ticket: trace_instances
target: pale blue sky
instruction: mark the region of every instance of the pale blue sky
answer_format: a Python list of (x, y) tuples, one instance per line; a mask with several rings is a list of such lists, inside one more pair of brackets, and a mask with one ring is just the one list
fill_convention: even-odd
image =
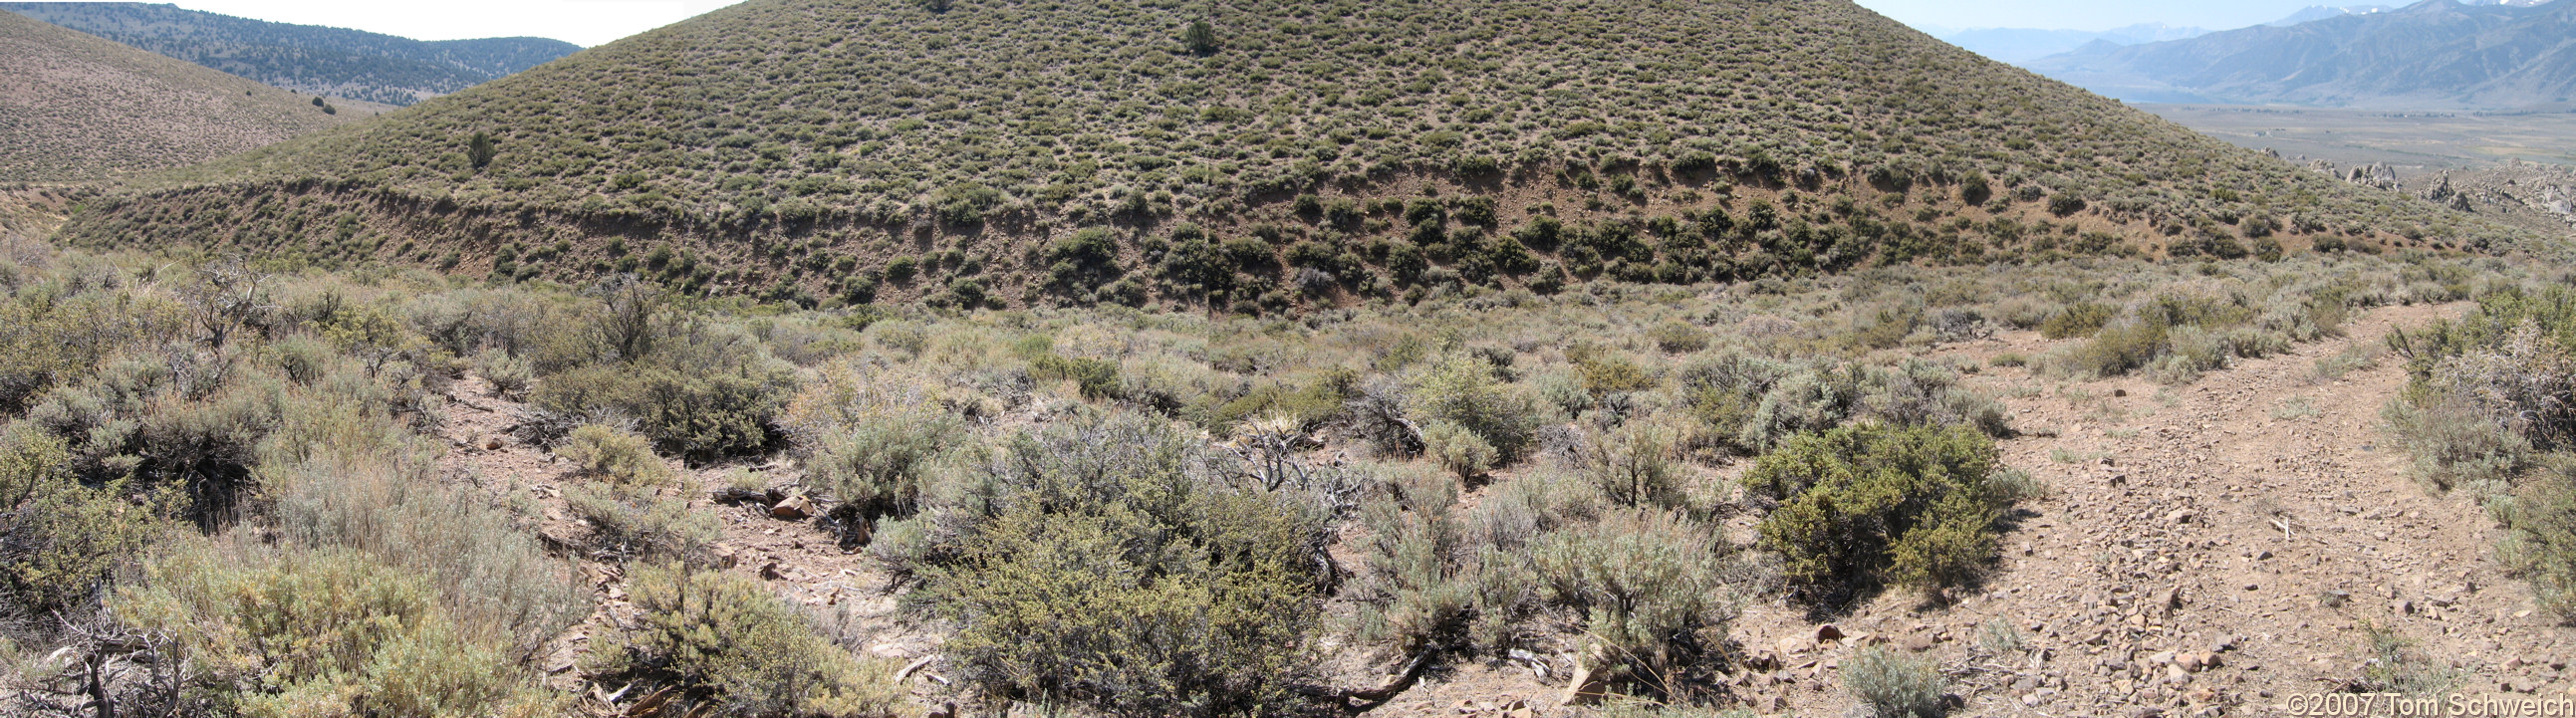
[(1928, 25), (1957, 29), (1988, 27), (2007, 27), (2098, 31), (2135, 24), (2153, 23), (2218, 30), (2233, 29), (2278, 20), (2311, 5), (2408, 5), (2414, 0), (1857, 0), (1860, 5), (1919, 28)]
[[(182, 7), (270, 21), (352, 28), (426, 40), (505, 36), (534, 36), (560, 39), (588, 47), (672, 23), (742, 0), (169, 0)], [(2097, 30), (2141, 23), (2232, 29), (2278, 19), (2321, 0), (1859, 0), (1861, 5), (1913, 25), (1951, 28), (1996, 27)], [(2335, 4), (2403, 4), (2403, 0), (2326, 0)]]

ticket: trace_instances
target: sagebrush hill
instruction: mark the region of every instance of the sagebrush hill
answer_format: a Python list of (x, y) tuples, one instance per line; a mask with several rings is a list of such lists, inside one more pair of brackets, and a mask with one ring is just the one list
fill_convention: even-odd
[(87, 182), (201, 162), (349, 122), (363, 114), (297, 94), (13, 14), (0, 11), (0, 182)]
[(289, 252), (324, 262), (388, 259), (524, 279), (641, 271), (687, 291), (753, 292), (808, 301), (904, 298), (954, 305), (1166, 300), (1248, 311), (1481, 284), (1549, 289), (1573, 276), (1685, 282), (1837, 270), (1869, 263), (2043, 258), (2074, 253), (2240, 256), (2403, 245), (2450, 249), (2494, 246), (2512, 231), (2385, 193), (2345, 185), (1941, 43), (1845, 1), (1657, 3), (1424, 0), (1318, 3), (1236, 0), (1211, 4), (877, 0), (757, 0), (605, 46), (354, 128), (187, 170), (85, 208), (66, 229), (69, 241), (178, 243)]
[(2576, 96), (2576, 3), (2561, 2), (2533, 5), (2464, 5), (2452, 0), (2427, 0), (2397, 10), (2336, 16), (2288, 26), (2259, 26), (2176, 41), (2123, 47), (2096, 45), (2028, 64), (2035, 70), (2109, 95), (2134, 101), (2309, 105), (2401, 109), (2565, 109)]
[(528, 37), (425, 41), (348, 29), (261, 21), (156, 4), (83, 2), (0, 2), (0, 8), (260, 82), (310, 93), (402, 106), (507, 76), (579, 51), (580, 47), (563, 41)]

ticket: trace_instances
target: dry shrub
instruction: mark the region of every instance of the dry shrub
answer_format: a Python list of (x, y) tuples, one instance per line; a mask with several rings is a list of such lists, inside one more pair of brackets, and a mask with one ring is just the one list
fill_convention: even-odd
[(1931, 660), (1907, 655), (1878, 646), (1863, 649), (1845, 662), (1843, 669), (1843, 682), (1846, 688), (1874, 718), (1939, 718), (1948, 712), (1947, 698), (1948, 680)]
[(890, 681), (891, 667), (877, 661), (859, 658), (826, 640), (809, 617), (753, 579), (711, 571), (696, 571), (674, 566), (643, 566), (636, 571), (630, 592), (640, 614), (633, 626), (606, 640), (587, 665), (592, 674), (653, 689), (675, 689), (681, 711), (700, 710), (726, 716), (856, 718), (898, 715), (902, 696)]
[(1598, 521), (1574, 525), (1539, 538), (1528, 554), (1549, 602), (1584, 614), (1586, 636), (1614, 666), (1626, 669), (1624, 677), (1668, 695), (1724, 665), (1727, 631), (1737, 609), (1734, 593), (1723, 581), (1723, 562), (1731, 550), (1713, 528), (1672, 511), (1621, 507), (1605, 512)]
[(573, 430), (554, 450), (555, 455), (571, 463), (581, 476), (605, 479), (621, 486), (660, 486), (676, 476), (662, 459), (653, 453), (650, 444), (644, 437), (602, 425), (587, 424)]
[(389, 715), (460, 716), (541, 714), (548, 699), (517, 669), (505, 647), (473, 641), (470, 630), (456, 623), (426, 576), (379, 562), (367, 552), (345, 549), (276, 552), (256, 547), (193, 542), (148, 565), (139, 584), (123, 589), (110, 605), (118, 617), (134, 626), (176, 639), (188, 703), (221, 707), (247, 715)]

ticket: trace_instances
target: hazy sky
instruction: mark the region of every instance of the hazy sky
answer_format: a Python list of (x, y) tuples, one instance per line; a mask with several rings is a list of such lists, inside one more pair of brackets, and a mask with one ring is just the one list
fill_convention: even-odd
[(683, 20), (741, 0), (165, 0), (184, 8), (270, 21), (351, 28), (423, 40), (438, 40), (514, 36), (532, 36), (558, 39), (589, 47)]
[(2308, 6), (2407, 5), (2415, 0), (1858, 0), (1858, 4), (1919, 28), (1927, 25), (1958, 29), (1985, 27), (2009, 27), (2098, 31), (2135, 24), (2153, 23), (2218, 30), (2233, 29), (2278, 20)]

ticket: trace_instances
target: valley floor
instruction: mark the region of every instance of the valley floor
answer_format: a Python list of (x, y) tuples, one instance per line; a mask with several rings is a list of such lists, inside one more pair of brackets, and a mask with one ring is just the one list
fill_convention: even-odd
[[(2403, 651), (2417, 677), (2467, 696), (2576, 693), (2576, 676), (2562, 671), (2576, 649), (2495, 561), (2495, 523), (2464, 495), (2433, 495), (2405, 476), (2406, 455), (2388, 444), (2378, 412), (2406, 382), (2402, 366), (2385, 358), (2332, 379), (2321, 375), (2318, 360), (2375, 345), (2392, 329), (2461, 314), (2469, 303), (2383, 307), (2359, 317), (2338, 337), (2264, 359), (2244, 360), (2186, 386), (2163, 386), (2138, 377), (2065, 384), (2016, 368), (1991, 368), (1972, 380), (2005, 401), (2021, 434), (2000, 443), (2007, 464), (2032, 473), (2051, 489), (2004, 539), (2006, 558), (1989, 580), (1938, 606), (1909, 591), (1881, 594), (1823, 628), (1798, 607), (1770, 599), (1748, 606), (1734, 632), (1751, 668), (1734, 676), (1729, 689), (1765, 714), (1836, 715), (1852, 706), (1835, 668), (1860, 645), (1882, 643), (1939, 656), (1968, 715), (2284, 714), (2305, 696), (2348, 689), (2373, 657), (2366, 627), (2381, 626), (2414, 644)], [(812, 521), (779, 520), (759, 503), (717, 504), (702, 489), (689, 491), (690, 509), (720, 516), (732, 571), (761, 578), (822, 616), (853, 649), (907, 663), (933, 654), (939, 637), (898, 618), (892, 586), (864, 555), (845, 553)], [(543, 449), (513, 438), (520, 408), (470, 378), (456, 384), (447, 407), (448, 474), (505, 495), (524, 489), (543, 506), (546, 542), (577, 555), (585, 527), (564, 510), (562, 488), (577, 479)], [(1561, 715), (1571, 656), (1542, 656), (1547, 679), (1526, 662), (1466, 662), (1439, 668), (1372, 715)], [(615, 560), (583, 560), (583, 574), (601, 599), (599, 613), (560, 639), (545, 667), (564, 688), (578, 688), (577, 661), (608, 624), (632, 618)], [(1942, 350), (1980, 361), (2005, 353), (2037, 354), (2053, 343), (2026, 331)], [(935, 661), (909, 675), (913, 692), (934, 705), (953, 699)], [(700, 468), (695, 485), (716, 486), (729, 471), (787, 472), (782, 463)], [(1995, 652), (1992, 621), (2011, 626), (2024, 651)], [(1748, 536), (1754, 519), (1739, 516), (1731, 527)]]

